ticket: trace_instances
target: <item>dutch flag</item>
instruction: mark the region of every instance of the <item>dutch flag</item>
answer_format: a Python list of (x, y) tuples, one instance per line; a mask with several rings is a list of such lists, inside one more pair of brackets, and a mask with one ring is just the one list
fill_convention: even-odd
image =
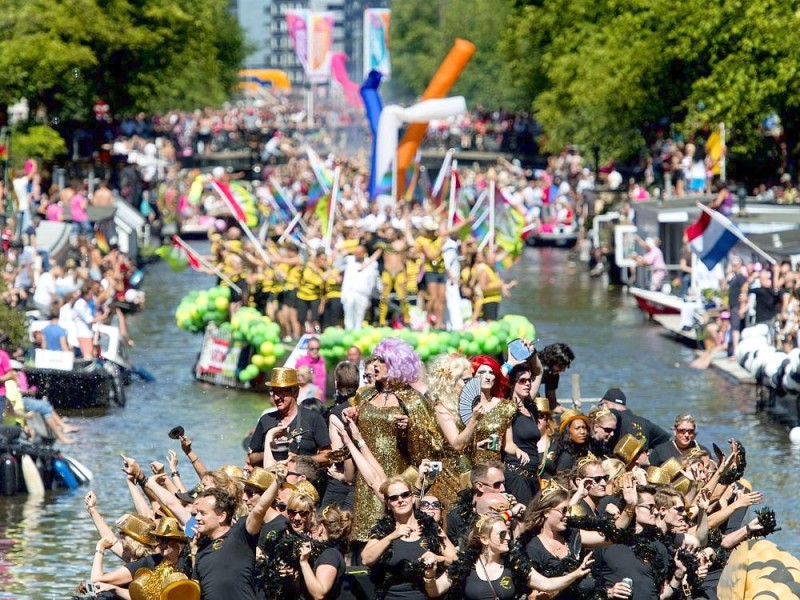
[(690, 247), (704, 265), (710, 270), (720, 262), (740, 240), (741, 235), (736, 231), (735, 226), (727, 217), (715, 211), (701, 207), (703, 209), (698, 220), (687, 228), (686, 232)]

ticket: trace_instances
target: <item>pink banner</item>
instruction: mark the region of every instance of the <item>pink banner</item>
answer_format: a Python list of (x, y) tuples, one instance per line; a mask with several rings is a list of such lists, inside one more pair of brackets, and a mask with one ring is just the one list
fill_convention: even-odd
[(330, 12), (312, 12), (310, 16), (310, 28), (311, 36), (309, 46), (309, 56), (307, 74), (312, 82), (325, 82), (330, 76), (330, 57), (333, 40), (334, 14)]
[(360, 94), (360, 86), (349, 79), (346, 68), (347, 55), (338, 51), (337, 53), (332, 53), (330, 58), (332, 78), (342, 86), (347, 101), (350, 106), (354, 108), (358, 108), (362, 106)]
[(300, 62), (307, 74), (309, 67), (309, 22), (311, 14), (309, 10), (305, 9), (293, 9), (287, 11), (286, 15), (287, 27), (290, 39)]

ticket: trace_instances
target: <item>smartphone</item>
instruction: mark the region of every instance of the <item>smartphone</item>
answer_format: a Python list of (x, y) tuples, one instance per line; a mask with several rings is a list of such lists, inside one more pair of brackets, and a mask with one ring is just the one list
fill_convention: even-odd
[(626, 577), (621, 580), (623, 584), (624, 582), (632, 591), (633, 587), (633, 582), (631, 578)]
[(197, 526), (197, 522), (195, 516), (191, 516), (187, 521), (184, 527), (184, 532), (186, 536), (191, 539), (196, 535), (195, 528)]
[(527, 346), (521, 338), (517, 338), (508, 344), (508, 352), (511, 357), (519, 361), (526, 361), (532, 354), (532, 349)]
[(90, 582), (85, 583), (87, 595), (88, 594), (95, 595), (97, 594), (97, 590), (94, 583)]

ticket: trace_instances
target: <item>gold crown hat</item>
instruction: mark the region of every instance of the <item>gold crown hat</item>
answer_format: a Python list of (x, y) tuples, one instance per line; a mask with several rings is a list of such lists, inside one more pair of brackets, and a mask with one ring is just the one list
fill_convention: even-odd
[(155, 546), (156, 540), (152, 535), (153, 527), (152, 523), (135, 515), (127, 515), (123, 521), (119, 525), (119, 531), (131, 538), (147, 546)]
[(254, 467), (250, 472), (246, 478), (240, 477), (240, 478), (246, 486), (257, 488), (263, 492), (267, 490), (274, 481), (275, 477), (273, 473), (260, 467)]
[(244, 479), (244, 472), (241, 466), (235, 465), (223, 465), (219, 470), (223, 471), (230, 477), (234, 479)]
[(544, 499), (557, 492), (561, 491), (568, 492), (567, 488), (558, 483), (555, 479), (546, 479), (542, 481), (540, 492), (542, 499)]
[(683, 475), (679, 475), (671, 484), (672, 487), (683, 495), (685, 496), (690, 490), (692, 485), (692, 481)]
[(671, 481), (681, 470), (682, 466), (680, 461), (675, 457), (671, 457), (659, 467), (668, 474)]
[(145, 568), (139, 568), (134, 575), (133, 580), (129, 585), (128, 589), (131, 600), (149, 600), (149, 596), (146, 590), (145, 585), (150, 578), (153, 572), (149, 569)]
[(162, 517), (157, 523), (152, 535), (156, 537), (175, 539), (184, 542), (188, 541), (188, 540), (184, 532), (177, 519), (170, 517)]
[(318, 492), (312, 483), (306, 480), (304, 480), (295, 484), (295, 494), (300, 494), (304, 495), (308, 497), (313, 501), (315, 505), (320, 503), (320, 497)]
[(270, 376), (269, 387), (274, 388), (285, 388), (298, 387), (299, 385), (296, 369), (284, 367), (276, 367), (272, 369)]
[(162, 583), (162, 588), (159, 600), (199, 600), (201, 593), (201, 588), (197, 582), (189, 579), (185, 574), (176, 572), (166, 577)]
[(589, 417), (575, 409), (567, 409), (561, 413), (561, 418), (559, 426), (559, 433), (562, 433), (571, 422), (577, 419), (582, 419), (586, 424), (588, 428), (589, 424)]
[(534, 402), (537, 412), (549, 415), (553, 412), (550, 406), (550, 401), (545, 397), (536, 397)]
[(636, 459), (640, 452), (643, 450), (645, 441), (630, 434), (627, 434), (618, 440), (612, 453), (625, 462), (626, 466), (630, 466)]
[(664, 470), (662, 467), (655, 466), (651, 466), (647, 468), (646, 477), (648, 483), (656, 485), (668, 485), (672, 478), (669, 474), (669, 472)]

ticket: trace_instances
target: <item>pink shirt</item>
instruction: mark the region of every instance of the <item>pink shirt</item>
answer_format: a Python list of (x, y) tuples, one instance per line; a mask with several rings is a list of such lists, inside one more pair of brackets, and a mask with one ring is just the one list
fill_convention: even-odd
[(85, 222), (89, 220), (86, 208), (87, 199), (83, 194), (75, 193), (70, 200), (70, 205), (71, 217), (74, 222)]
[[(4, 375), (13, 369), (11, 369), (10, 357), (8, 353), (0, 349), (0, 376)], [(0, 382), (0, 396), (5, 396), (6, 392), (5, 385), (5, 381)]]
[[(313, 373), (313, 382), (323, 396), (325, 395), (326, 385), (326, 374), (325, 361), (321, 356), (316, 362), (310, 355), (306, 354), (305, 356), (301, 356), (296, 362), (295, 368), (298, 369), (304, 366), (309, 366)], [(320, 399), (324, 401), (324, 397)]]
[(56, 203), (52, 203), (47, 206), (46, 213), (46, 219), (49, 221), (60, 221), (62, 217), (63, 213), (63, 207)]

